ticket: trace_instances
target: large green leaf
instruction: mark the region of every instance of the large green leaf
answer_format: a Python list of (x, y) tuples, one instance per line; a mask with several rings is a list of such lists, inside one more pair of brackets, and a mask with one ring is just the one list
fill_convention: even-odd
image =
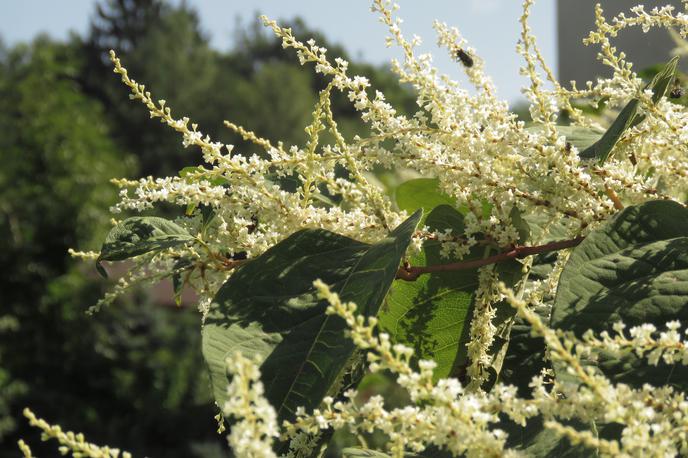
[[(638, 110), (640, 103), (639, 99), (633, 97), (622, 110), (609, 128), (598, 141), (580, 153), (580, 157), (586, 159), (597, 158), (600, 163), (604, 163), (610, 155), (612, 150), (626, 130), (636, 125), (642, 121), (643, 116), (638, 114)], [(655, 104), (665, 95), (668, 88), (674, 80), (678, 61), (678, 57), (673, 57), (665, 66), (653, 79), (645, 88), (653, 90), (652, 100)]]
[[(379, 314), (381, 328), (390, 334), (394, 341), (414, 348), (416, 358), (433, 360), (438, 364), (434, 374), (437, 379), (449, 376), (453, 368), (465, 365), (466, 352), (461, 350), (468, 337), (466, 324), (471, 312), (470, 308), (472, 295), (477, 286), (477, 269), (460, 271), (435, 273), (422, 275), (414, 281), (396, 280)], [(442, 231), (450, 228), (453, 234), (459, 236), (464, 233), (463, 216), (453, 208), (447, 205), (440, 205), (427, 216), (426, 224), (431, 230)], [(447, 259), (440, 256), (441, 243), (437, 241), (425, 241), (423, 251), (409, 259), (413, 266), (423, 266), (456, 262), (453, 258)], [(468, 258), (480, 258), (484, 250), (480, 248)]]
[(119, 261), (143, 254), (185, 244), (196, 239), (183, 228), (171, 221), (157, 217), (131, 217), (117, 224), (108, 234), (102, 246), (100, 254), (96, 264), (99, 268), (99, 272), (104, 273), (99, 261)]
[[(675, 201), (649, 201), (639, 206), (628, 207), (607, 224), (591, 233), (572, 253), (561, 275), (551, 319), (551, 326), (582, 335), (588, 328), (598, 333), (604, 330), (611, 331), (613, 323), (622, 320), (628, 327), (650, 322), (661, 328), (670, 320), (688, 320), (688, 209)], [(644, 383), (662, 384), (673, 383), (686, 387), (687, 373), (684, 366), (667, 366), (664, 362), (653, 368), (630, 353), (622, 356), (606, 354), (599, 355), (599, 366), (609, 377), (637, 385)]]
[(384, 239), (373, 246), (324, 230), (314, 229), (299, 231), (241, 268), (222, 286), (212, 303), (203, 330), (203, 354), (209, 366), (213, 391), (217, 403), (222, 406), (227, 397), (226, 359), (238, 350), (248, 357), (258, 357), (264, 360), (260, 368), (267, 398), (277, 411), (280, 420), (293, 419), (296, 408), (300, 406), (310, 409), (316, 407), (341, 377), (354, 350), (353, 344), (345, 335), (346, 323), (339, 317), (325, 314), (326, 302), (318, 299), (312, 281), (320, 279), (331, 287), (345, 301), (353, 301), (358, 304), (358, 313), (367, 316), (375, 315), (392, 282), (421, 215), (417, 212)]
[(566, 218), (553, 220), (551, 215), (540, 213), (526, 215), (524, 218), (527, 223), (531, 233), (531, 239), (534, 244), (542, 244), (558, 240), (563, 240), (571, 236), (575, 231), (578, 226), (576, 222)]
[(410, 213), (422, 208), (427, 216), (434, 207), (445, 204), (452, 206), (456, 206), (456, 200), (442, 192), (439, 188), (439, 180), (436, 178), (420, 178), (407, 181), (398, 186), (395, 192), (395, 198), (397, 205), (401, 210), (405, 210)]
[[(411, 282), (400, 280), (395, 282), (379, 315), (381, 328), (392, 336), (393, 340), (414, 348), (416, 358), (433, 360), (438, 364), (433, 375), (437, 379), (452, 375), (461, 377), (468, 363), (466, 347), (469, 337), (469, 322), (473, 312), (473, 294), (478, 285), (476, 269), (426, 274)], [(515, 313), (512, 307), (505, 302), (497, 305), (495, 324), (498, 328), (498, 335), (493, 349), (495, 376), (498, 372), (508, 344), (508, 338), (512, 319)], [(449, 205), (440, 205), (429, 214), (425, 222), (430, 230), (440, 232), (450, 229), (454, 235), (460, 236), (464, 231), (463, 215)], [(411, 259), (411, 265), (425, 266), (458, 262), (453, 258), (444, 258), (440, 256), (441, 245), (440, 241), (426, 241), (423, 250)], [(522, 278), (521, 265), (518, 261), (508, 261), (495, 267), (501, 279), (511, 286)], [(518, 209), (514, 207), (510, 216), (520, 235), (520, 244), (530, 237), (530, 225), (522, 218)], [(478, 246), (462, 260), (478, 259), (490, 254), (483, 246)]]

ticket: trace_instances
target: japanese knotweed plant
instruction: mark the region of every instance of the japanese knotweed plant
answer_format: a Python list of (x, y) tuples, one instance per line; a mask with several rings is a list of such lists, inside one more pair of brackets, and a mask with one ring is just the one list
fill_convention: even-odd
[[(383, 432), (386, 450), (346, 449), (346, 456), (671, 456), (688, 454), (688, 354), (683, 328), (688, 317), (688, 211), (684, 204), (688, 182), (688, 110), (677, 99), (677, 57), (664, 64), (650, 81), (643, 81), (610, 40), (627, 28), (668, 28), (684, 38), (688, 33), (688, 15), (669, 6), (646, 11), (640, 5), (610, 21), (596, 7), (596, 28), (584, 41), (600, 47), (599, 59), (612, 69), (612, 76), (581, 88), (561, 86), (545, 62), (527, 23), (533, 0), (524, 0), (518, 51), (530, 84), (522, 90), (530, 103), (531, 125), (518, 120), (498, 96), (478, 54), (455, 29), (437, 21), (438, 42), (465, 72), (473, 89), (464, 88), (432, 67), (431, 56), (416, 54), (419, 38), (405, 39), (391, 1), (373, 0), (372, 8), (389, 31), (387, 44), (401, 47), (404, 60), (391, 62), (393, 71), (416, 91), (418, 110), (413, 116), (400, 115), (364, 77), (349, 75), (346, 60), (328, 60), (327, 51), (312, 40), (302, 43), (274, 21), (262, 19), (284, 45), (329, 81), (317, 99), (305, 146), (277, 145), (227, 121), (225, 125), (264, 151), (247, 157), (203, 134), (188, 118), (175, 118), (170, 108), (133, 79), (112, 51), (114, 70), (151, 115), (181, 134), (183, 145), (199, 148), (206, 165), (184, 169), (176, 177), (114, 180), (122, 195), (113, 212), (149, 210), (162, 201), (183, 207), (175, 221), (154, 217), (134, 217), (117, 221), (99, 253), (74, 253), (104, 262), (132, 259), (135, 265), (96, 309), (137, 283), (171, 277), (177, 294), (186, 286), (198, 292), (204, 351), (223, 428), (237, 457), (318, 456), (327, 446), (333, 430), (345, 428), (355, 433)], [(360, 401), (355, 389), (365, 371), (389, 370), (409, 395), (409, 405), (391, 409), (379, 396)], [(371, 134), (345, 139), (333, 118), (330, 99), (334, 91), (346, 94)], [(372, 172), (381, 167), (416, 171), (421, 177), (402, 183), (391, 196), (376, 186)], [(602, 103), (613, 115), (609, 124), (587, 114), (581, 107)], [(567, 111), (570, 125), (556, 124), (561, 111)]]

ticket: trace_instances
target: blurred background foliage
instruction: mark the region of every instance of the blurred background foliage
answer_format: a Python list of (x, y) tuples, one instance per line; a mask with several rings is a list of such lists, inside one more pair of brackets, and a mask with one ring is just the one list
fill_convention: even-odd
[[(84, 432), (92, 442), (119, 446), (139, 456), (178, 457), (227, 455), (225, 441), (217, 434), (207, 377), (200, 353), (199, 317), (192, 303), (177, 309), (170, 298), (162, 301), (148, 290), (137, 290), (91, 318), (84, 313), (109, 287), (93, 273), (92, 266), (70, 259), (67, 248), (97, 249), (109, 226), (108, 208), (116, 199), (116, 190), (108, 181), (112, 177), (174, 174), (183, 167), (200, 163), (198, 151), (184, 149), (177, 135), (161, 124), (151, 121), (145, 108), (128, 100), (128, 92), (112, 72), (106, 51), (116, 49), (132, 76), (149, 87), (157, 98), (165, 98), (177, 116), (188, 116), (215, 139), (234, 144), (243, 155), (259, 152), (221, 125), (226, 118), (270, 139), (296, 145), (303, 142), (317, 93), (326, 82), (286, 51), (257, 22), (237, 28), (234, 48), (224, 53), (210, 47), (194, 9), (183, 3), (177, 7), (160, 0), (102, 0), (94, 11), (89, 32), (59, 43), (45, 36), (10, 48), (0, 44), (0, 312), (0, 456), (17, 456), (16, 439), (29, 440), (38, 456), (57, 456), (54, 444), (41, 445), (38, 436), (21, 417), (21, 409), (28, 405), (39, 415), (68, 429)], [(413, 93), (399, 84), (386, 68), (352, 62), (350, 72), (368, 76), (402, 112), (414, 109)], [(337, 95), (332, 107), (346, 136), (365, 132), (345, 95)], [(288, 22), (302, 40), (312, 37), (329, 49), (330, 56), (350, 59), (346, 51), (296, 18)]]

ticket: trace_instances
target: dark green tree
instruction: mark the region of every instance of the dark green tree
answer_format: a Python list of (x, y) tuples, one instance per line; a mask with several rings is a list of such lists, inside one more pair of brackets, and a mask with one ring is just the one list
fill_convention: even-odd
[(166, 127), (150, 122), (148, 113), (129, 101), (127, 91), (112, 72), (112, 67), (108, 57), (109, 49), (116, 49), (137, 79), (153, 88), (157, 97), (166, 99), (179, 116), (185, 115), (191, 117), (205, 130), (211, 122), (221, 124), (209, 117), (207, 106), (212, 104), (218, 70), (218, 54), (210, 48), (208, 40), (201, 31), (197, 14), (185, 5), (175, 7), (159, 0), (108, 0), (98, 5), (89, 34), (83, 41), (82, 46), (89, 63), (80, 79), (84, 87), (101, 99), (107, 108), (107, 114), (117, 128), (112, 130), (115, 140), (123, 148), (138, 156), (142, 174), (173, 174), (182, 167), (193, 164), (197, 158), (181, 146), (179, 139), (170, 133)]
[(135, 173), (135, 162), (115, 146), (100, 102), (83, 94), (72, 75), (79, 75), (84, 64), (74, 43), (60, 44), (41, 37), (30, 45), (21, 45), (4, 53), (0, 66), (0, 135), (0, 251), (2, 306), (0, 313), (0, 436), (0, 455), (15, 456), (17, 437), (35, 439), (35, 433), (19, 418), (24, 405), (68, 428), (83, 430), (102, 443), (119, 442), (141, 455), (190, 456), (193, 443), (213, 438), (213, 408), (206, 391), (207, 381), (198, 352), (198, 315), (190, 310), (154, 306), (144, 293), (136, 293), (95, 317), (86, 316), (85, 309), (104, 293), (104, 284), (98, 281), (91, 268), (69, 258), (69, 247), (95, 248), (94, 241), (108, 229), (107, 207), (114, 202), (115, 188), (107, 183), (110, 178)]
[[(199, 156), (181, 146), (178, 138), (170, 133), (165, 126), (151, 123), (144, 108), (129, 102), (127, 90), (112, 73), (112, 68), (107, 56), (110, 49), (116, 50), (132, 75), (151, 89), (157, 98), (165, 99), (179, 117), (187, 116), (199, 124), (199, 128), (213, 138), (236, 146), (236, 151), (247, 155), (258, 151), (248, 144), (222, 125), (225, 118), (274, 141), (281, 140), (288, 144), (300, 144), (306, 139), (303, 129), (310, 121), (316, 94), (327, 85), (324, 78), (301, 66), (293, 53), (285, 51), (278, 40), (256, 20), (237, 30), (234, 49), (224, 54), (213, 50), (201, 28), (196, 12), (184, 4), (173, 6), (158, 0), (109, 0), (98, 7), (89, 36), (82, 43), (89, 60), (88, 74), (82, 76), (83, 84), (102, 99), (108, 108), (108, 114), (119, 128), (114, 130), (119, 144), (139, 157), (142, 175), (173, 174), (182, 167), (199, 163)], [(389, 100), (403, 111), (412, 111), (416, 104), (411, 90), (396, 83), (395, 77), (384, 67), (353, 62), (350, 67), (351, 72), (369, 77), (375, 86), (387, 94)], [(333, 109), (345, 134), (349, 136), (364, 132), (365, 128), (345, 94), (334, 94)], [(303, 21), (297, 18), (283, 23), (291, 24), (296, 36), (304, 40), (312, 38), (328, 48), (331, 58), (340, 57), (351, 60), (343, 47), (329, 42), (323, 34), (307, 27)]]

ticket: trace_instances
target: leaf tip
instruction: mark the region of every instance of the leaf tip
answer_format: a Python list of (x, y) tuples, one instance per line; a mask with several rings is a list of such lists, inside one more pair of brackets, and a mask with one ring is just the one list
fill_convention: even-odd
[(101, 259), (100, 258), (96, 261), (95, 266), (97, 271), (100, 275), (101, 277), (106, 279), (109, 277), (107, 272), (106, 270), (101, 263)]

